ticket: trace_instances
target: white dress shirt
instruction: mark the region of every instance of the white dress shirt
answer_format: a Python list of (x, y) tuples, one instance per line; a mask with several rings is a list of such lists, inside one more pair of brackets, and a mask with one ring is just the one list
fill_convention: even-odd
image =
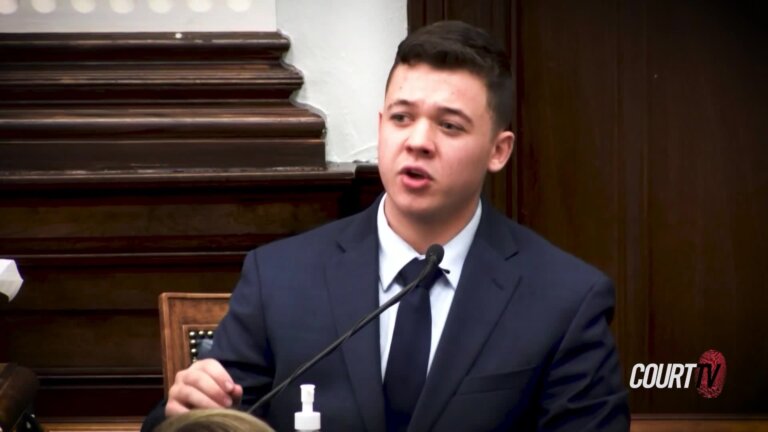
[[(444, 257), (440, 265), (441, 269), (446, 270), (443, 277), (439, 278), (430, 291), (430, 299), (432, 319), (431, 344), (428, 362), (428, 372), (430, 367), (448, 315), (461, 274), (464, 262), (478, 227), (481, 215), (481, 206), (478, 201), (477, 209), (469, 222), (457, 235), (444, 245)], [(396, 294), (403, 288), (395, 279), (400, 270), (414, 258), (424, 258), (398, 235), (389, 226), (384, 211), (384, 207), (387, 197), (385, 193), (378, 208), (377, 223), (379, 246), (379, 305), (383, 304)], [(398, 310), (398, 303), (379, 316), (380, 333), (381, 372), (384, 377)]]

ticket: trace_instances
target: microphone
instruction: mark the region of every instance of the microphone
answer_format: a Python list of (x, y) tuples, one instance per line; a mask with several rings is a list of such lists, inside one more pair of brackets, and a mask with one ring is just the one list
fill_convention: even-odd
[(300, 366), (287, 378), (256, 402), (247, 412), (251, 414), (266, 403), (276, 396), (297, 378), (314, 365), (334, 351), (348, 339), (400, 300), (411, 291), (437, 267), (443, 259), (444, 253), (443, 247), (437, 244), (433, 244), (427, 249), (426, 256), (427, 264), (415, 280), (409, 284), (389, 300), (380, 306), (371, 313), (363, 317), (346, 332), (314, 357)]

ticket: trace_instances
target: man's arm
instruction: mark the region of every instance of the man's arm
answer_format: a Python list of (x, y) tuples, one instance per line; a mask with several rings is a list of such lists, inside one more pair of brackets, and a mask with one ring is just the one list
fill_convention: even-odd
[(618, 356), (609, 325), (613, 314), (614, 298), (613, 286), (608, 279), (603, 278), (592, 286), (582, 302), (556, 353), (546, 377), (541, 398), (541, 410), (538, 421), (540, 430), (553, 431), (627, 431), (629, 427), (629, 412), (627, 402), (627, 392), (623, 382)]
[[(244, 407), (251, 405), (272, 388), (274, 373), (274, 363), (271, 349), (268, 342), (262, 294), (262, 283), (258, 260), (258, 254), (255, 249), (246, 256), (240, 278), (230, 300), (228, 312), (216, 329), (212, 349), (203, 357), (215, 359), (222, 364), (233, 381), (243, 388), (242, 402)], [(253, 413), (259, 415), (264, 413)]]

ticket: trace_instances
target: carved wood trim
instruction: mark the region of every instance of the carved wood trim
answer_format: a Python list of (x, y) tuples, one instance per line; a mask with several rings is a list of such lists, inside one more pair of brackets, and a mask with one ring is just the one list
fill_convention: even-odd
[(174, 99), (187, 100), (203, 91), (206, 99), (285, 99), (303, 84), (301, 74), (295, 69), (279, 61), (290, 45), (288, 39), (277, 33), (254, 32), (250, 33), (184, 33), (180, 38), (174, 33), (112, 33), (0, 34), (0, 56), (3, 60), (0, 75), (0, 89), (6, 97), (4, 103), (55, 100), (79, 101), (112, 99), (117, 100), (143, 100)]
[(26, 196), (31, 190), (41, 193), (56, 190), (65, 194), (80, 193), (85, 190), (92, 191), (102, 191), (110, 193), (135, 190), (155, 190), (209, 192), (222, 188), (229, 190), (259, 190), (291, 188), (305, 184), (316, 186), (336, 186), (349, 184), (355, 179), (355, 164), (328, 164), (325, 169), (306, 168), (236, 169), (206, 169), (202, 168), (178, 170), (148, 169), (121, 169), (96, 171), (82, 170), (63, 170), (51, 171), (23, 170), (0, 171), (0, 191)]
[[(293, 105), (287, 98), (303, 84), (301, 73), (280, 61), (289, 46), (289, 40), (277, 33), (127, 33), (94, 34), (0, 34), (0, 155), (0, 177), (13, 177), (37, 172), (90, 174), (97, 177), (116, 171), (139, 172), (152, 169), (157, 176), (173, 178), (186, 171), (200, 169), (217, 170), (236, 169), (252, 171), (268, 168), (296, 168), (321, 170), (325, 168), (324, 119), (307, 107)], [(66, 179), (50, 175), (53, 182)]]

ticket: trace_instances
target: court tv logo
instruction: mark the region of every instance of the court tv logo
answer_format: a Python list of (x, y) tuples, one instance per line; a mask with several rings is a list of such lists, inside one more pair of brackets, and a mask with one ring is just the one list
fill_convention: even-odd
[(709, 399), (717, 398), (723, 391), (726, 375), (726, 363), (724, 355), (716, 350), (710, 349), (700, 356), (698, 363), (638, 363), (633, 366), (630, 377), (629, 386), (633, 389), (688, 389), (693, 385), (701, 397)]

